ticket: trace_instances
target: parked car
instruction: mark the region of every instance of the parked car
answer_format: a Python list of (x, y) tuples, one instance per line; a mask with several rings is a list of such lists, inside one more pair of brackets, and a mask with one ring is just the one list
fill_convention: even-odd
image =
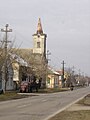
[(20, 92), (29, 92), (29, 85), (30, 87), (29, 82), (26, 81), (22, 81), (20, 85)]
[(37, 83), (36, 79), (34, 80), (29, 81), (31, 82), (27, 81), (22, 81), (20, 85), (20, 92), (33, 92), (33, 90), (36, 90), (37, 93), (39, 88), (40, 90), (41, 84), (41, 78)]

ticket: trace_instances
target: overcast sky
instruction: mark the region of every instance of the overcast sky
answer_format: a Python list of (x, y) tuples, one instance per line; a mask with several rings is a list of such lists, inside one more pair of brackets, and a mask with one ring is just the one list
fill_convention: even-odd
[[(50, 57), (48, 58), (52, 60), (48, 63), (53, 66), (52, 67), (60, 69), (62, 66), (61, 62), (64, 60), (66, 64), (65, 63), (65, 67), (72, 67), (74, 66), (77, 73), (80, 68), (81, 74), (84, 72), (84, 74), (89, 75), (90, 75), (90, 0), (0, 0), (0, 28), (4, 28), (5, 24), (8, 23), (10, 28), (14, 29), (13, 30), (12, 34), (8, 33), (14, 38), (15, 38), (15, 44), (19, 46), (19, 44), (21, 48), (32, 48), (33, 46), (32, 34), (36, 33), (38, 18), (40, 17), (41, 19), (43, 30), (47, 35), (47, 48), (51, 53)], [(2, 36), (2, 34), (0, 31), (0, 35)]]

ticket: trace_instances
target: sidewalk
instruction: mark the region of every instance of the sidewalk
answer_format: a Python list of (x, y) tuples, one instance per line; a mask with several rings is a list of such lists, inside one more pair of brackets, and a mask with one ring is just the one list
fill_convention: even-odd
[(68, 109), (67, 107), (66, 111), (73, 111), (86, 110), (90, 110), (90, 106), (78, 104), (75, 104), (71, 105)]
[(68, 108), (65, 110), (69, 111), (73, 111), (84, 110), (90, 110), (90, 94), (88, 94), (88, 95), (83, 98), (83, 99), (76, 103), (72, 105)]

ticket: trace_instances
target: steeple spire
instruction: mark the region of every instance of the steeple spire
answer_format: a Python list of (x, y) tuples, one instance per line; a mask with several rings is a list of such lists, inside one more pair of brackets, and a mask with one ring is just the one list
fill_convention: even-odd
[(37, 29), (37, 34), (43, 34), (43, 32), (41, 23), (41, 19), (39, 17)]

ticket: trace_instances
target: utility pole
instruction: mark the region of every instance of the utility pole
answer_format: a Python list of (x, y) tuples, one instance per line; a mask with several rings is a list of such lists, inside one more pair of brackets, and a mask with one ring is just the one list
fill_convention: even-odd
[(75, 67), (73, 65), (72, 69), (72, 73), (74, 76), (75, 69), (74, 71)]
[(62, 66), (62, 87), (64, 87), (64, 66), (65, 64), (64, 59), (62, 63), (61, 62)]
[(3, 41), (5, 44), (4, 48), (5, 52), (4, 50), (5, 54), (4, 52), (5, 56), (5, 60), (4, 67), (4, 78), (5, 82), (4, 91), (3, 89), (4, 93), (6, 90), (7, 76), (7, 46), (9, 42), (10, 42), (12, 41), (8, 41), (8, 34), (7, 36), (8, 32), (12, 32), (12, 29), (8, 29), (8, 26), (10, 25), (6, 24), (5, 27), (5, 29), (1, 29), (1, 32), (5, 32), (5, 40)]
[(50, 50), (47, 50), (47, 64), (50, 59), (48, 58), (50, 54), (51, 55), (52, 54), (48, 51)]
[(50, 57), (48, 56), (52, 54), (48, 51), (50, 50), (47, 50), (46, 56), (47, 54), (46, 63), (46, 85), (48, 82), (48, 61), (51, 60), (47, 57)]
[(80, 81), (81, 74), (81, 70), (79, 68), (79, 79)]

